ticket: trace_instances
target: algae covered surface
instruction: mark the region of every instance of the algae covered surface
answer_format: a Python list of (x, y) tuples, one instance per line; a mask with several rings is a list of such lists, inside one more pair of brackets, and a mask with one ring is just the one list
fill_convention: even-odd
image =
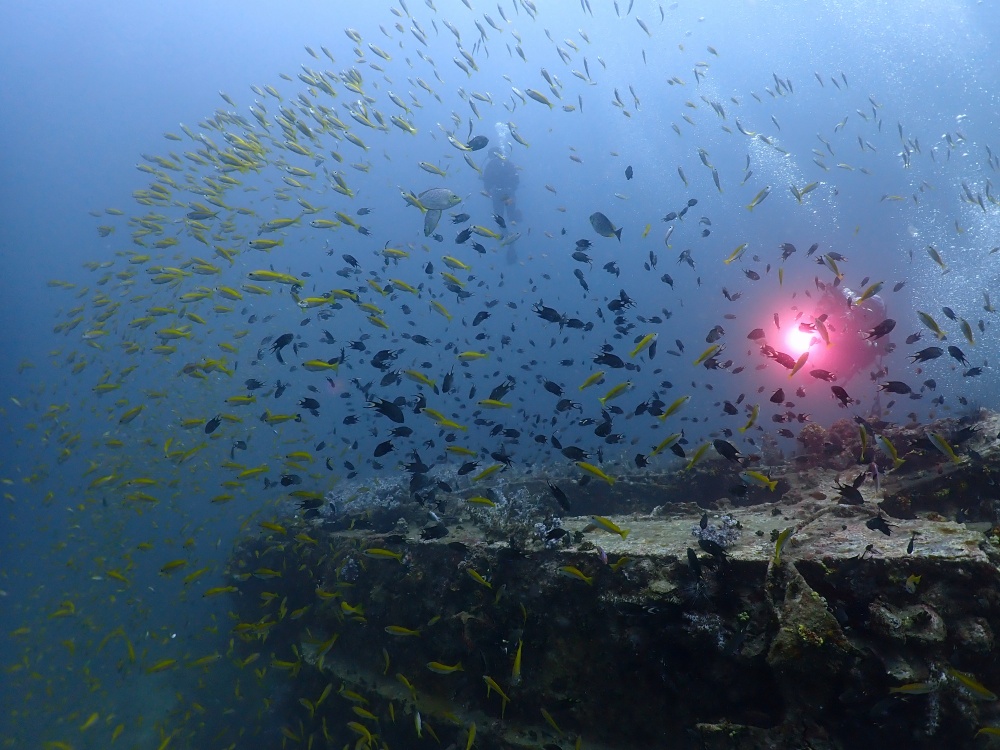
[[(364, 697), (365, 709), (397, 718), (379, 726), (387, 744), (428, 730), (460, 744), (473, 722), (482, 747), (620, 747), (856, 747), (877, 737), (929, 748), (949, 737), (961, 746), (995, 718), (988, 686), (1000, 684), (1000, 666), (992, 658), (998, 577), (991, 522), (972, 518), (971, 499), (969, 487), (993, 481), (993, 416), (984, 415), (971, 450), (978, 458), (954, 465), (922, 453), (883, 479), (878, 497), (867, 486), (862, 504), (839, 502), (836, 487), (850, 473), (826, 466), (841, 459), (828, 454), (769, 468), (780, 489), (757, 488), (740, 496), (693, 494), (688, 487), (726, 486), (738, 469), (719, 457), (693, 467), (687, 481), (618, 477), (613, 485), (531, 477), (443, 494), (432, 508), (382, 490), (370, 505), (360, 490), (348, 501), (331, 494), (331, 507), (311, 519), (289, 516), (285, 533), (249, 538), (235, 553), (230, 573), (239, 589), (240, 618), (267, 633), (266, 646), (285, 642), (297, 656), (295, 694), (320, 694), (327, 683)], [(635, 509), (608, 517), (566, 513), (549, 489), (549, 482), (565, 489), (573, 510), (612, 499)], [(307, 705), (289, 700), (286, 710), (307, 728), (325, 709)], [(268, 557), (280, 558), (282, 578), (269, 581), (253, 572)], [(248, 654), (262, 647), (252, 626), (237, 649)], [(307, 609), (295, 619), (273, 615), (279, 599), (281, 610)], [(776, 539), (786, 528), (791, 530), (775, 565)], [(274, 598), (262, 618), (259, 601), (267, 590)], [(892, 516), (906, 498), (910, 517)], [(467, 502), (488, 495), (495, 505)]]

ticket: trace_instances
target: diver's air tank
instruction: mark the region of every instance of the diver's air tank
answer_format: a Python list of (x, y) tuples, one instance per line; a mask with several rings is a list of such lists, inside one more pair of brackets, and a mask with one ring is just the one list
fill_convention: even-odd
[(507, 124), (503, 122), (496, 122), (495, 129), (497, 137), (497, 141), (496, 148), (500, 151), (500, 155), (505, 159), (510, 157), (512, 150), (512, 144), (510, 130)]

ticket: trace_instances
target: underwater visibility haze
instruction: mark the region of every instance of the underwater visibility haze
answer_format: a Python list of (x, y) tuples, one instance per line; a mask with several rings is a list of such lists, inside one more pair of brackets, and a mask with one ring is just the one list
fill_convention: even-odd
[[(996, 3), (722, 2), (463, 0), (280, 3), (40, 3), (8, 9), (2, 49), (5, 163), (0, 188), (4, 331), (2, 469), (5, 518), (0, 549), (0, 744), (13, 748), (419, 747), (439, 736), (443, 747), (613, 747), (615, 736), (669, 739), (634, 716), (590, 738), (565, 695), (529, 709), (544, 733), (517, 745), (484, 723), (524, 720), (532, 671), (544, 668), (533, 620), (575, 628), (565, 608), (622, 568), (591, 543), (589, 563), (551, 567), (563, 589), (551, 611), (516, 601), (514, 590), (532, 579), (530, 551), (581, 545), (558, 517), (587, 516), (586, 534), (627, 541), (621, 515), (643, 508), (639, 485), (659, 478), (682, 485), (709, 464), (725, 475), (725, 499), (766, 503), (802, 450), (837, 452), (846, 446), (810, 437), (844, 419), (861, 447), (829, 504), (867, 502), (877, 520), (880, 484), (902, 465), (896, 449), (933, 464), (972, 462), (964, 433), (943, 433), (933, 421), (975, 419), (1000, 397), (995, 305), (1000, 299), (1000, 138), (997, 131)], [(403, 543), (456, 555), (430, 588), (471, 597), (399, 622), (377, 617), (379, 600), (428, 610), (402, 593), (421, 565)], [(501, 545), (523, 530), (528, 548), (517, 581), (475, 563), (471, 527)], [(369, 696), (341, 670), (327, 679), (323, 662), (365, 650), (394, 687)], [(488, 648), (471, 635), (480, 620), (509, 630)], [(629, 681), (623, 663), (602, 664), (606, 681)], [(440, 658), (407, 664), (407, 650), (423, 647)], [(905, 428), (916, 437), (905, 452), (889, 435)], [(477, 739), (470, 702), (485, 702)], [(702, 572), (681, 548), (678, 565)], [(359, 529), (384, 535), (360, 544)]]

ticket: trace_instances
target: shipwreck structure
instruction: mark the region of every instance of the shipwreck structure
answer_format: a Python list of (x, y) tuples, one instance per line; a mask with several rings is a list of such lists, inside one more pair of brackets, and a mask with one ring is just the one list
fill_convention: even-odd
[[(236, 587), (238, 650), (267, 652), (292, 684), (279, 709), (283, 735), (298, 742), (323, 739), (319, 746), (530, 748), (737, 748), (982, 747), (998, 741), (1000, 666), (993, 643), (1000, 616), (999, 419), (984, 412), (971, 419), (903, 429), (843, 421), (826, 430), (812, 425), (800, 438), (801, 454), (788, 461), (770, 451), (738, 461), (709, 456), (686, 471), (659, 474), (648, 468), (610, 482), (579, 483), (579, 475), (502, 477), (490, 487), (440, 480), (433, 494), (387, 493), (371, 503), (358, 488), (331, 493), (332, 503), (305, 513), (290, 505), (268, 533), (247, 538), (235, 551), (229, 574)], [(868, 429), (887, 438), (898, 454), (895, 460), (876, 446)], [(739, 472), (751, 470), (777, 484), (748, 485)], [(944, 438), (955, 457), (941, 453), (929, 435)]]

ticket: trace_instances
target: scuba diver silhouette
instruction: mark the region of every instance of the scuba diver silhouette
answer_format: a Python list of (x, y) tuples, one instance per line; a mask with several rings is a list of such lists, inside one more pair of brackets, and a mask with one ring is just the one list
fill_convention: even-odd
[[(506, 235), (511, 231), (507, 224), (520, 222), (522, 215), (516, 201), (516, 194), (519, 184), (518, 168), (510, 158), (512, 148), (508, 127), (503, 123), (496, 123), (499, 146), (491, 149), (488, 159), (481, 176), (486, 194), (490, 197), (494, 216)], [(513, 265), (517, 260), (515, 245), (516, 239), (507, 243), (507, 261)]]
[(493, 149), (483, 171), (482, 178), (485, 189), (492, 201), (493, 213), (506, 221), (516, 222), (520, 220), (521, 213), (516, 204), (516, 193), (519, 183), (518, 169), (509, 157), (504, 156), (499, 149)]
[(881, 297), (875, 295), (856, 305), (859, 296), (845, 286), (827, 286), (817, 308), (817, 315), (824, 312), (827, 316), (826, 323), (833, 341), (836, 345), (836, 370), (842, 381), (847, 382), (855, 375), (872, 365), (892, 347), (888, 337), (873, 338), (867, 333), (886, 319), (886, 307)]

